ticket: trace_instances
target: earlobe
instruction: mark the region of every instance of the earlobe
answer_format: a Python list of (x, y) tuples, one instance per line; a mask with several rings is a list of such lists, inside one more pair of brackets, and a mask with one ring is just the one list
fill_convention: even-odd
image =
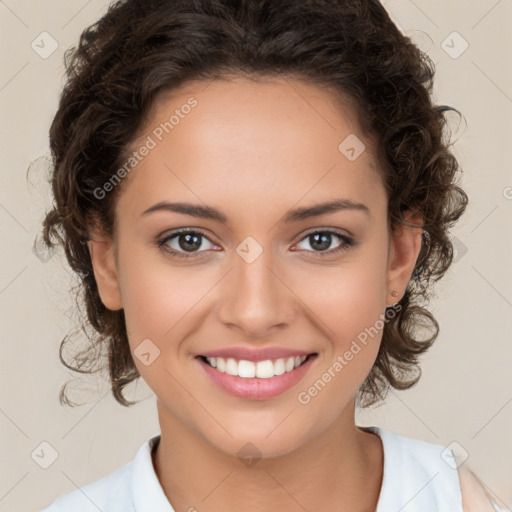
[(119, 287), (117, 268), (115, 259), (114, 246), (112, 239), (104, 237), (97, 232), (92, 232), (87, 243), (91, 259), (95, 278), (97, 284), (100, 297), (104, 305), (109, 309), (114, 311), (122, 309), (122, 305)]
[(414, 224), (417, 227), (411, 227), (398, 225), (392, 235), (388, 257), (387, 282), (387, 292), (390, 296), (393, 289), (399, 292), (393, 295), (393, 304), (399, 301), (403, 295), (413, 272), (422, 244), (423, 223), (421, 219), (413, 218), (411, 211), (405, 211), (404, 217), (408, 223)]

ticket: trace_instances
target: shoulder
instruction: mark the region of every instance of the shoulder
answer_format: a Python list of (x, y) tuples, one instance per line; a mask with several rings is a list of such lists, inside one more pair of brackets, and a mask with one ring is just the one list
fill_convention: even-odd
[[(469, 467), (465, 464), (456, 465), (456, 455), (449, 446), (431, 443), (401, 435), (378, 427), (362, 427), (379, 435), (382, 440), (384, 455), (383, 479), (377, 512), (387, 512), (391, 510), (425, 511), (430, 510), (446, 510), (462, 512), (503, 512), (508, 509), (506, 505), (489, 494), (483, 484)], [(400, 474), (400, 479), (395, 478)], [(418, 493), (420, 487), (422, 492)]]
[(463, 512), (498, 512), (501, 510), (496, 502), (496, 507), (493, 503), (493, 499), (487, 492), (474, 473), (464, 465), (460, 465), (458, 469), (459, 478), (462, 497)]
[(452, 511), (462, 512), (461, 495), (459, 480), (456, 469), (443, 458), (444, 447), (442, 446), (403, 435), (378, 427), (371, 428), (380, 435), (383, 447), (383, 477), (379, 499), (376, 512), (385, 512), (402, 510), (410, 512), (441, 511)]
[(98, 510), (113, 512), (131, 512), (133, 509), (130, 487), (132, 467), (132, 462), (126, 464), (114, 472), (96, 481), (77, 489), (62, 495), (40, 512), (61, 512), (73, 510), (84, 512), (98, 512)]

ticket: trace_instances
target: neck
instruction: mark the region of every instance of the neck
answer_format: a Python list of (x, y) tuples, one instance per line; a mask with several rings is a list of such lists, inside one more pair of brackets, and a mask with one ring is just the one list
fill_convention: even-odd
[(327, 431), (291, 452), (278, 457), (255, 459), (252, 463), (222, 452), (167, 412), (158, 403), (161, 432), (160, 442), (153, 453), (153, 464), (164, 493), (176, 511), (200, 510), (207, 512), (242, 510), (249, 512), (260, 512), (264, 510), (296, 511), (301, 510), (374, 511), (377, 505), (383, 474), (383, 453), (380, 438), (375, 434), (362, 431), (354, 424), (354, 401), (346, 412), (333, 422)]

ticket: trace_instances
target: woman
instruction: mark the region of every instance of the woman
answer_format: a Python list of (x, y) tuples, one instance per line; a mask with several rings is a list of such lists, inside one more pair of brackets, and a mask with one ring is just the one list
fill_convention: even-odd
[[(424, 307), (433, 285), (450, 267), (453, 253), (448, 231), (464, 212), (468, 198), (456, 182), (460, 170), (444, 136), (446, 106), (433, 105), (430, 95), (434, 72), (432, 62), (398, 30), (378, 1), (206, 0), (128, 0), (114, 3), (104, 17), (84, 31), (68, 65), (68, 78), (50, 133), (55, 204), (44, 223), (45, 243), (62, 243), (69, 262), (81, 279), (89, 322), (98, 334), (88, 353), (79, 355), (73, 368), (96, 362), (98, 345), (107, 349), (113, 396), (126, 406), (123, 388), (141, 375), (156, 395), (161, 434), (144, 443), (134, 460), (105, 478), (59, 498), (45, 510), (291, 511), (317, 510), (393, 512), (499, 510), (474, 477), (448, 448), (401, 436), (379, 428), (355, 425), (355, 406), (366, 407), (384, 399), (388, 388), (407, 389), (419, 380), (418, 356), (427, 351), (438, 335), (438, 322)], [(426, 326), (432, 333), (425, 341), (417, 332)]]

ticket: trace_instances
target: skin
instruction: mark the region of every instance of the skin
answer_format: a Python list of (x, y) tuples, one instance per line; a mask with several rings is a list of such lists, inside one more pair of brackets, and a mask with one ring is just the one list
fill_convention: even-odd
[(491, 504), (491, 499), (493, 499), (497, 504), (499, 506), (506, 510), (507, 505), (498, 498), (490, 495), (484, 487), (478, 480), (478, 477), (469, 468), (462, 464), (458, 469), (462, 498), (462, 503), (464, 512), (495, 512), (496, 510)]
[[(368, 343), (306, 406), (298, 402), (297, 394), (308, 389), (349, 347), (363, 330), (374, 325), (386, 308), (401, 299), (421, 248), (421, 229), (401, 227), (391, 234), (387, 222), (387, 197), (372, 150), (373, 141), (360, 130), (352, 106), (339, 104), (328, 91), (296, 80), (280, 79), (259, 83), (240, 78), (207, 83), (193, 82), (160, 97), (154, 104), (135, 147), (193, 95), (199, 103), (140, 163), (124, 181), (116, 206), (117, 231), (111, 240), (91, 227), (90, 251), (101, 300), (111, 310), (124, 308), (131, 351), (148, 337), (161, 353), (148, 367), (135, 357), (140, 374), (156, 394), (162, 438), (152, 460), (163, 489), (176, 511), (266, 510), (298, 511), (305, 510), (375, 511), (381, 486), (383, 457), (380, 437), (355, 427), (355, 395), (376, 359), (383, 332), (368, 339)], [(306, 375), (295, 387), (270, 400), (248, 400), (229, 395), (212, 384), (193, 357), (205, 351), (229, 346), (288, 347), (319, 353)], [(154, 242), (178, 228), (199, 228), (209, 238), (187, 260), (170, 256)], [(365, 204), (370, 211), (342, 210), (288, 224), (282, 220), (289, 209), (313, 205), (341, 197)], [(183, 201), (214, 207), (228, 216), (229, 224), (163, 210), (142, 216), (143, 211), (161, 201)], [(357, 245), (323, 258), (308, 235), (316, 230), (333, 230), (357, 240)], [(337, 147), (351, 133), (365, 143), (366, 149), (355, 161), (349, 161)], [(235, 250), (248, 235), (254, 238), (264, 251), (249, 265)], [(236, 453), (250, 441), (262, 456), (251, 468), (244, 465)], [(345, 243), (333, 235), (326, 253)], [(178, 237), (166, 243), (179, 251)]]

